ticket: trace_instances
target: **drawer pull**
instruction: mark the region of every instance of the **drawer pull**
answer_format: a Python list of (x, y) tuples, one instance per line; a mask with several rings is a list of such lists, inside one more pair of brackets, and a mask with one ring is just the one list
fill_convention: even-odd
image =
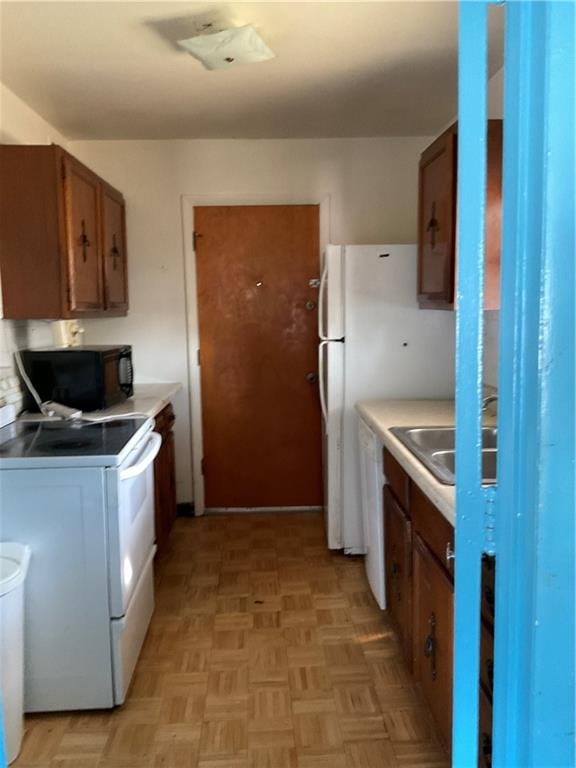
[(424, 647), (424, 655), (430, 659), (430, 670), (432, 679), (435, 680), (437, 676), (436, 661), (436, 618), (434, 613), (431, 613), (429, 620), (429, 625), (430, 631), (425, 640)]

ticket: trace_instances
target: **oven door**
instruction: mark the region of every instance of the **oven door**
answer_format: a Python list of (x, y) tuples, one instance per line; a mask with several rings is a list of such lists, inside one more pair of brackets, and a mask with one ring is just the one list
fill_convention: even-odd
[(108, 470), (108, 516), (110, 605), (112, 618), (123, 617), (126, 612), (155, 540), (154, 521), (154, 471), (153, 464), (161, 445), (161, 438), (158, 433), (149, 431), (120, 467)]

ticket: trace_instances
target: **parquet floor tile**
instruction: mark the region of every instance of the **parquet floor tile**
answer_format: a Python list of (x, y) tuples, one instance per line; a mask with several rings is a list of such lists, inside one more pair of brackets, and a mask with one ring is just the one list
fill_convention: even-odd
[(328, 552), (321, 514), (288, 514), (219, 516), (177, 520), (167, 552), (156, 565), (156, 609), (124, 707), (113, 710), (28, 716), (22, 752), (13, 768), (448, 768), (448, 759), (438, 740), (422, 695), (405, 667), (395, 635), (370, 593), (361, 559)]

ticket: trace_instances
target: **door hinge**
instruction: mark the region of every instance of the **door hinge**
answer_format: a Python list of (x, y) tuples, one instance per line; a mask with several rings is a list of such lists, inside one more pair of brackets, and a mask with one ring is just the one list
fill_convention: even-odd
[(197, 365), (200, 366), (201, 366), (201, 355), (199, 347), (197, 350)]
[(196, 253), (198, 239), (202, 237), (202, 234), (194, 230), (193, 235), (193, 249)]
[(201, 461), (201, 474), (204, 475), (206, 474), (205, 469), (205, 458), (202, 458)]

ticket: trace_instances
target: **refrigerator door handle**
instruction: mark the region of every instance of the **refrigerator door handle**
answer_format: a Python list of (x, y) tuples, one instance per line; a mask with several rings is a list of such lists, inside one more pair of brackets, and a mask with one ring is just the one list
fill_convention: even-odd
[(323, 349), (329, 342), (325, 340), (322, 340), (319, 345), (319, 387), (320, 401), (325, 433), (328, 434), (328, 416), (325, 392), (324, 389), (324, 358)]
[(323, 330), (324, 306), (324, 299), (328, 275), (328, 262), (327, 255), (325, 255), (325, 261), (320, 280), (318, 306), (318, 328), (319, 338), (324, 342), (327, 338)]

